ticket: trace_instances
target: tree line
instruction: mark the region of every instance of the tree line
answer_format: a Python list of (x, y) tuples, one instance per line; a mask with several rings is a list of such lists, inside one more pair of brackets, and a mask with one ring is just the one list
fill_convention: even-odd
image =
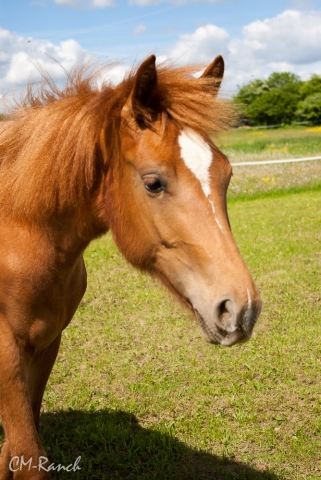
[(241, 104), (243, 118), (251, 125), (269, 125), (290, 124), (296, 122), (312, 122), (310, 123), (321, 125), (321, 76), (315, 74), (307, 81), (302, 81), (299, 76), (289, 72), (273, 72), (266, 80), (256, 79), (241, 87), (237, 93), (233, 98), (234, 103)]

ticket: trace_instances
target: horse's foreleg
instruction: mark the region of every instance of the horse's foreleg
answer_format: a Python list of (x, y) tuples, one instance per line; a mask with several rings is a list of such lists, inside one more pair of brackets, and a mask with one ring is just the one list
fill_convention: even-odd
[(2, 448), (0, 456), (0, 480), (11, 480), (13, 477), (13, 472), (9, 470), (10, 459), (11, 461), (10, 449), (8, 441), (5, 441), (5, 442)]
[(61, 334), (52, 342), (49, 346), (38, 353), (33, 360), (30, 366), (29, 373), (29, 379), (28, 379), (31, 402), (36, 428), (39, 429), (39, 418), (41, 405), (43, 396), (47, 382), (56, 359), (59, 349), (61, 338)]
[(32, 359), (19, 343), (5, 320), (1, 324), (0, 347), (0, 412), (6, 439), (0, 459), (0, 480), (6, 480), (12, 478), (16, 480), (50, 480), (50, 473), (31, 467), (39, 464), (39, 457), (45, 456), (37, 431), (34, 420), (34, 414), (31, 406), (29, 389), (27, 381), (28, 372)]

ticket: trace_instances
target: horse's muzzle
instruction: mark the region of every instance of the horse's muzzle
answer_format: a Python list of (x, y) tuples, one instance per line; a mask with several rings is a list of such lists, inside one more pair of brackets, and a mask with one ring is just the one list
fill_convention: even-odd
[(247, 341), (251, 338), (253, 330), (262, 308), (262, 303), (260, 297), (252, 302), (249, 297), (246, 307), (239, 307), (236, 302), (226, 297), (217, 301), (212, 315), (210, 319), (205, 319), (195, 308), (194, 311), (202, 330), (203, 335), (208, 342), (215, 344), (220, 344), (224, 346), (231, 346), (237, 343), (242, 343)]

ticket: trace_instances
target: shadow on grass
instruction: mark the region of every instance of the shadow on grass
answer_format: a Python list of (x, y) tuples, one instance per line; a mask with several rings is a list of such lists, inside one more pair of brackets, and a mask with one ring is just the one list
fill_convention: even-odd
[(70, 472), (60, 471), (52, 471), (53, 479), (98, 480), (134, 479), (145, 480), (263, 480), (278, 480), (277, 476), (270, 472), (261, 472), (227, 458), (218, 457), (201, 451), (196, 451), (177, 440), (170, 434), (165, 434), (158, 431), (143, 428), (139, 425), (135, 416), (121, 411), (113, 412), (106, 410), (96, 412), (64, 411), (53, 413), (46, 413), (41, 416), (41, 437), (51, 463), (67, 466), (73, 464), (78, 456), (82, 457), (79, 463), (80, 470)]

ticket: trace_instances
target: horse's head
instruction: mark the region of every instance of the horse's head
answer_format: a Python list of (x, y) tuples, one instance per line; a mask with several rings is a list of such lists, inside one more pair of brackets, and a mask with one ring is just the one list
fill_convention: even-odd
[[(106, 187), (110, 226), (120, 250), (132, 264), (155, 275), (195, 313), (206, 339), (210, 342), (229, 346), (249, 339), (261, 309), (260, 295), (242, 259), (231, 233), (226, 206), (226, 193), (231, 175), (231, 166), (224, 154), (214, 145), (206, 132), (175, 120), (174, 115), (164, 107), (166, 94), (159, 85), (154, 55), (142, 63), (135, 76), (130, 95), (122, 110), (120, 125), (120, 157), (110, 165)], [(224, 68), (223, 58), (217, 57), (197, 82), (203, 83), (206, 91), (207, 79), (218, 91)]]

